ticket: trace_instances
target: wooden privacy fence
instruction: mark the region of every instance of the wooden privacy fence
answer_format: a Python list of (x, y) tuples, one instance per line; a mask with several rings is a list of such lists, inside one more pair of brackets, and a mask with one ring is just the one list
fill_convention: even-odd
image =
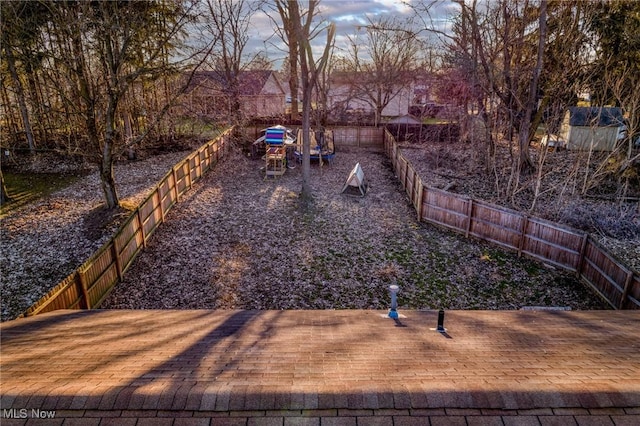
[(140, 204), (119, 229), (111, 240), (102, 246), (93, 256), (26, 311), (22, 316), (30, 316), (59, 309), (89, 309), (100, 306), (117, 282), (121, 281), (124, 273), (132, 263), (138, 253), (145, 247), (149, 239), (164, 220), (167, 214), (185, 192), (222, 158), (229, 145), (228, 141), (231, 128), (215, 139), (206, 143), (172, 168)]
[[(361, 126), (329, 126), (325, 127), (332, 130), (334, 134), (334, 142), (338, 151), (347, 147), (354, 148), (383, 149), (383, 139), (385, 130), (383, 127)], [(245, 129), (246, 133), (250, 138), (254, 139), (258, 138), (261, 130), (268, 126), (250, 126)], [(286, 125), (292, 129), (300, 128), (300, 125)]]
[(410, 163), (402, 154), (392, 134), (385, 130), (384, 139), (384, 148), (402, 185), (416, 210), (418, 220), (431, 223), (491, 242), (533, 258), (572, 272), (589, 285), (615, 309), (640, 309), (640, 274), (617, 260), (587, 233), (583, 233), (565, 226), (467, 197), (424, 186), (420, 177)]

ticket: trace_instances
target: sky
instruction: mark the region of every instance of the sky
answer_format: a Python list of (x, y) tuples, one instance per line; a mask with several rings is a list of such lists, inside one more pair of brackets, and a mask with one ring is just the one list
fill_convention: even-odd
[[(323, 19), (336, 24), (336, 37), (335, 44), (338, 51), (348, 46), (348, 36), (356, 34), (359, 26), (367, 23), (366, 17), (375, 18), (383, 16), (387, 17), (394, 16), (400, 18), (414, 16), (414, 11), (411, 6), (420, 3), (432, 3), (433, 0), (320, 0), (320, 10)], [(281, 60), (286, 56), (285, 46), (278, 36), (274, 35), (273, 22), (265, 13), (261, 12), (253, 16), (251, 39), (245, 51), (254, 54), (259, 51), (264, 51), (274, 62), (274, 69), (279, 69)], [(456, 9), (456, 5), (446, 0), (441, 0), (431, 7), (431, 16), (439, 20), (442, 25), (447, 25), (449, 18)], [(314, 53), (319, 56), (326, 40), (324, 32), (314, 45)], [(274, 12), (273, 16), (277, 16)]]

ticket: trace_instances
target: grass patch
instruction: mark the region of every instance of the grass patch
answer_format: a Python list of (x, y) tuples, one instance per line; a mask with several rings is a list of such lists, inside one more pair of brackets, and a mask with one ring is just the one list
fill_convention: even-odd
[(48, 195), (56, 191), (64, 188), (72, 184), (78, 180), (80, 176), (75, 175), (52, 173), (15, 173), (3, 171), (3, 175), (10, 200), (9, 202), (0, 206), (0, 217), (5, 215), (14, 210)]

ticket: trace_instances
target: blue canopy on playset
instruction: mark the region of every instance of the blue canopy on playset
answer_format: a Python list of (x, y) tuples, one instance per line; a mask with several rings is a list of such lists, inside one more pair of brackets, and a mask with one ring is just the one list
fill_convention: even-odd
[(266, 129), (265, 138), (265, 143), (268, 145), (284, 145), (286, 129), (281, 127), (271, 127)]

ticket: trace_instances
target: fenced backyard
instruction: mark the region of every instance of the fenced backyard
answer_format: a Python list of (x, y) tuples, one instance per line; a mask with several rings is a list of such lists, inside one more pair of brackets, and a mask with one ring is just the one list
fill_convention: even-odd
[[(333, 129), (337, 149), (354, 148), (383, 149), (390, 160), (397, 176), (416, 210), (418, 220), (444, 227), (465, 235), (487, 241), (574, 273), (591, 287), (615, 309), (640, 309), (640, 275), (618, 261), (587, 234), (550, 222), (470, 198), (425, 186), (413, 167), (403, 155), (392, 135), (384, 128), (338, 127)], [(81, 266), (25, 312), (24, 317), (60, 309), (89, 309), (98, 307), (123, 276), (135, 258), (146, 246), (147, 242), (182, 195), (225, 155), (229, 146), (230, 130), (201, 147), (171, 169), (120, 228), (114, 237)], [(257, 134), (261, 128), (247, 128), (247, 132)]]
[(183, 194), (223, 157), (228, 148), (231, 128), (219, 136), (203, 145), (171, 169), (140, 204), (119, 229), (113, 238), (98, 250), (94, 255), (27, 310), (22, 316), (29, 316), (61, 309), (89, 309), (98, 307), (116, 283), (122, 280), (123, 275), (132, 263), (136, 256), (145, 248), (148, 241), (156, 230), (164, 221), (166, 216)]
[(419, 220), (438, 225), (472, 237), (492, 242), (500, 246), (574, 273), (585, 282), (615, 309), (640, 309), (640, 275), (617, 260), (588, 234), (551, 222), (498, 206), (423, 185), (421, 178), (411, 164), (403, 155), (392, 135), (385, 130), (384, 139), (384, 147), (401, 184), (415, 208)]

